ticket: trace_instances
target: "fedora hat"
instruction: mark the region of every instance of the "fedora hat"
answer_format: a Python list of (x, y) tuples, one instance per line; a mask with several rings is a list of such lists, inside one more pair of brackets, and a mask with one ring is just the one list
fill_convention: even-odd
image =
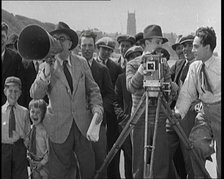
[(175, 51), (177, 46), (180, 45), (180, 41), (182, 37), (182, 35), (178, 35), (174, 44), (171, 46), (174, 51)]
[(78, 36), (76, 32), (74, 30), (70, 29), (70, 28), (67, 24), (63, 22), (59, 22), (56, 26), (55, 30), (50, 32), (50, 35), (53, 35), (57, 33), (63, 33), (67, 35), (71, 38), (72, 44), (71, 48), (69, 49), (71, 50), (75, 48), (77, 46), (78, 42)]
[(162, 44), (163, 43), (169, 42), (168, 41), (168, 39), (163, 37), (162, 35), (162, 31), (160, 26), (156, 25), (151, 25), (147, 26), (144, 30), (143, 37), (144, 40), (154, 38), (159, 38), (163, 40)]

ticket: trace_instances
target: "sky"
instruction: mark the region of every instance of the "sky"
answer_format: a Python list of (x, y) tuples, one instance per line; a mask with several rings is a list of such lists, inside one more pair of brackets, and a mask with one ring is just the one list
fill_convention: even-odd
[(127, 32), (127, 22), (128, 12), (134, 13), (135, 11), (137, 32), (143, 31), (146, 26), (153, 24), (157, 24), (161, 26), (163, 33), (175, 32), (178, 36), (179, 34), (186, 35), (196, 31), (197, 28), (201, 26), (212, 26), (216, 32), (217, 36), (217, 46), (216, 50), (220, 55), (221, 51), (221, 0), (119, 0), (77, 1), (20, 1), (6, 1), (2, 0), (2, 8), (15, 15), (20, 15), (36, 19), (42, 22), (48, 22), (56, 24), (60, 21), (67, 23), (73, 30), (82, 30), (92, 28), (97, 28), (101, 31), (108, 33), (113, 33), (118, 32), (124, 34)]

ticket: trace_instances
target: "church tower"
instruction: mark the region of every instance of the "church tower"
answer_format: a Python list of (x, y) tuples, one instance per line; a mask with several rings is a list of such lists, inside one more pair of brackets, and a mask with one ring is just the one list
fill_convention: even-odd
[(136, 24), (135, 11), (134, 13), (130, 13), (128, 12), (127, 27), (127, 34), (134, 36), (136, 33)]

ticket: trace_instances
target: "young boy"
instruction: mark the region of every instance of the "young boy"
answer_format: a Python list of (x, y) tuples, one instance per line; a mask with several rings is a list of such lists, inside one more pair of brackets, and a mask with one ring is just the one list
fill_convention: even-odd
[(27, 145), (28, 150), (28, 154), (31, 170), (32, 179), (47, 179), (48, 177), (48, 172), (46, 164), (47, 164), (48, 160), (48, 153), (49, 149), (47, 132), (46, 131), (43, 125), (43, 120), (45, 116), (47, 107), (47, 103), (42, 99), (36, 100), (34, 99), (30, 101), (29, 106), (29, 110), (30, 118), (33, 124), (30, 132), (28, 138), (28, 147)]
[(27, 179), (28, 177), (27, 165), (26, 154), (26, 148), (24, 144), (24, 140), (29, 132), (30, 130), (30, 125), (29, 114), (28, 109), (19, 105), (17, 102), (21, 94), (21, 80), (16, 77), (13, 76), (6, 78), (4, 86), (4, 93), (7, 99), (5, 104), (2, 107), (2, 151), (1, 155), (2, 161), (1, 169), (2, 175), (1, 173), (1, 178), (8, 179)]

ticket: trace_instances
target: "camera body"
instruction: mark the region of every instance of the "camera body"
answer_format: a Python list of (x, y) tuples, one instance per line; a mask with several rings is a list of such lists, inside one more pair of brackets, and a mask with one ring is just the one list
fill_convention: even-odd
[(164, 85), (166, 86), (165, 90), (169, 90), (169, 84), (164, 82), (164, 66), (166, 62), (167, 64), (166, 58), (161, 58), (163, 57), (159, 54), (157, 55), (151, 54), (147, 54), (143, 55), (142, 59), (144, 70), (143, 75), (144, 73), (143, 83), (143, 87), (146, 88), (147, 92), (148, 92), (150, 97), (157, 97), (161, 89), (164, 89)]

